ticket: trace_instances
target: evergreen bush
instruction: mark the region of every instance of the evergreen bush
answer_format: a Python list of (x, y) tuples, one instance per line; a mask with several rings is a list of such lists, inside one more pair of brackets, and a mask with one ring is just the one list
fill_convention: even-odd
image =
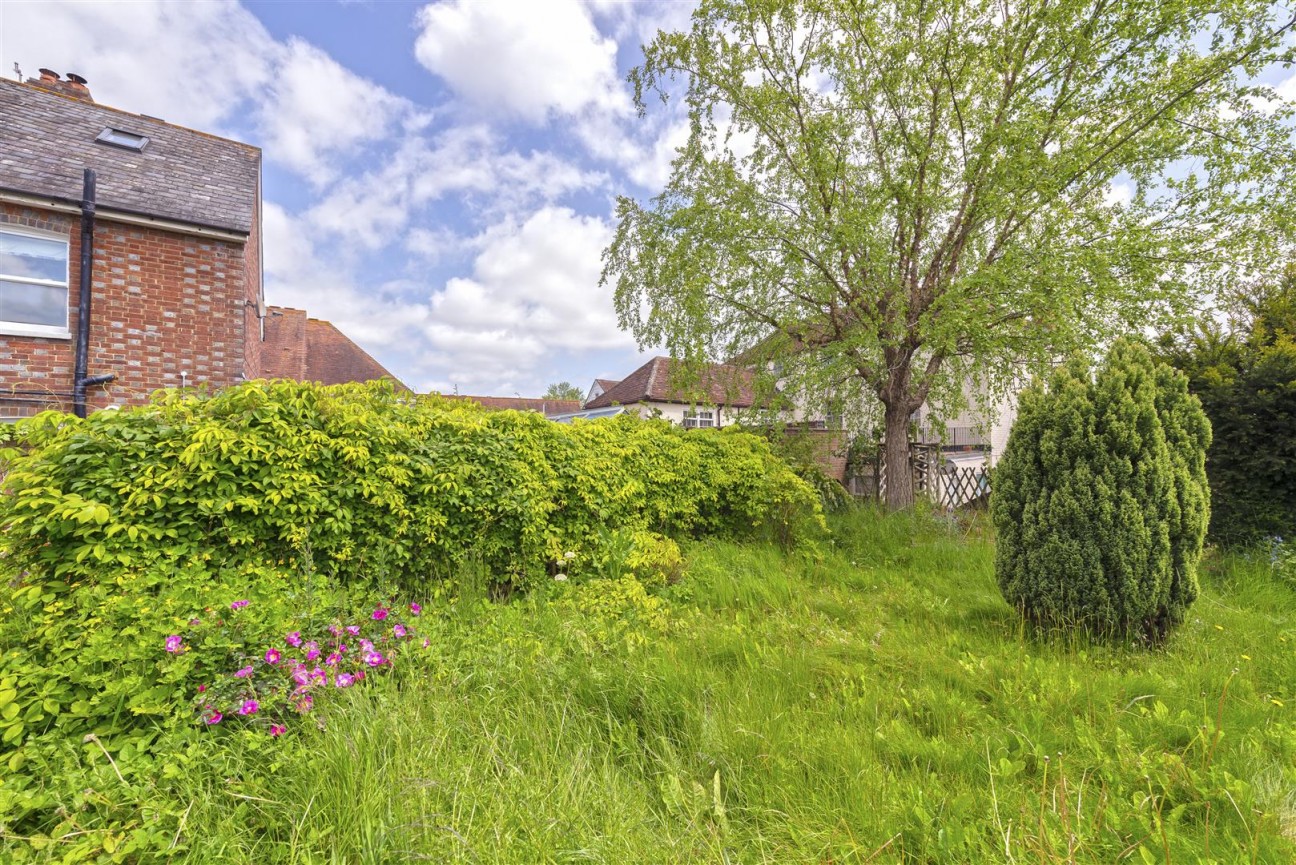
[(1198, 592), (1196, 571), (1210, 510), (1204, 462), (1211, 429), (1197, 399), (1188, 393), (1185, 377), (1154, 361), (1144, 346), (1126, 340), (1116, 345), (1096, 374), (1080, 359), (1056, 370), (1047, 390), (1035, 386), (1023, 394), (1016, 422), (996, 471), (991, 507), (997, 532), (996, 575), (1005, 598), (1035, 624), (1046, 629), (1081, 629), (1104, 638), (1136, 637), (1156, 643), (1181, 621)]

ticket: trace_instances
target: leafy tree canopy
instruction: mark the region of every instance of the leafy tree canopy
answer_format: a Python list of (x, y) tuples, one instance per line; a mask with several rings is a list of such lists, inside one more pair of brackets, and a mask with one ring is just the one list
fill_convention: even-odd
[(566, 381), (551, 383), (543, 396), (543, 399), (566, 400), (582, 400), (584, 397), (584, 393), (578, 386)]
[(617, 232), (605, 255), (604, 280), (614, 283), (619, 318), (642, 344), (663, 345), (683, 360), (776, 357), (784, 383), (806, 405), (843, 397), (862, 414), (881, 403), (885, 420), (889, 503), (909, 502), (907, 425), (918, 407), (954, 412), (969, 376), (1002, 393), (1021, 372), (1132, 325), (1190, 308), (1193, 295), (1271, 264), (1286, 238), (1296, 158), (1288, 129), (1294, 111), (1270, 89), (1249, 82), (1270, 64), (1292, 59), (1287, 12), (1253, 0), (1062, 0), (1046, 3), (973, 0), (701, 0), (687, 32), (659, 33), (630, 77), (643, 113), (652, 94), (684, 97), (691, 129), (662, 193), (648, 202), (619, 198)]
[(1191, 390), (1199, 397), (1215, 431), (1207, 465), (1214, 502), (1210, 526), (1211, 538), (1223, 544), (1246, 544), (1270, 537), (1296, 538), (1296, 267), (1290, 267), (1279, 281), (1248, 284), (1231, 295), (1226, 322), (1205, 316), (1191, 326), (1163, 335), (1159, 346), (1162, 358), (1188, 375)]

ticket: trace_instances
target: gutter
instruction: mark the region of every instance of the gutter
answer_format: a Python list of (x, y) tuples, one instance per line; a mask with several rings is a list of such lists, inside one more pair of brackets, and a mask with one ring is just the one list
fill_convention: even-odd
[(83, 419), (87, 416), (86, 397), (86, 386), (109, 383), (115, 379), (114, 373), (88, 376), (88, 360), (92, 286), (95, 217), (96, 177), (94, 170), (85, 168), (83, 178), (83, 196), (80, 209), (81, 217), (81, 229), (78, 316), (75, 352), (75, 367), (73, 383), (73, 409), (76, 416)]
[[(171, 232), (215, 239), (241, 244), (245, 244), (249, 238), (248, 233), (149, 215), (121, 209), (107, 207), (98, 210), (98, 217), (102, 220), (154, 228)], [(71, 202), (65, 199), (26, 193), (14, 190), (0, 188), (0, 203), (40, 208), (68, 214), (81, 214), (81, 202)]]

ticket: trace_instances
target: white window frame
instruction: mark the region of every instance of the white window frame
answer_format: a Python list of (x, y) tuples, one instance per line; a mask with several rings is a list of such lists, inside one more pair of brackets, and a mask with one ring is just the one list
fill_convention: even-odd
[(67, 339), (71, 338), (69, 317), (70, 295), (70, 243), (66, 235), (30, 229), (24, 226), (15, 226), (8, 223), (0, 223), (0, 233), (4, 233), (24, 236), (61, 243), (65, 250), (64, 260), (65, 264), (63, 281), (47, 280), (11, 275), (0, 272), (0, 279), (11, 282), (63, 289), (66, 300), (64, 306), (64, 322), (63, 326), (53, 325), (45, 325), (7, 321), (0, 317), (0, 335), (45, 337), (50, 338)]
[(712, 410), (693, 410), (685, 409), (683, 416), (683, 425), (686, 429), (713, 428), (717, 426), (715, 412)]

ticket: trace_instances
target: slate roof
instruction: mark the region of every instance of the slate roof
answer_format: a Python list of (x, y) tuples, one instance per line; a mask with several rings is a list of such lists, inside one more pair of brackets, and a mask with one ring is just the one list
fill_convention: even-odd
[(667, 357), (656, 357), (585, 405), (586, 410), (619, 404), (628, 405), (642, 402), (693, 403), (741, 408), (753, 406), (755, 400), (753, 381), (755, 376), (750, 369), (726, 364), (711, 364), (703, 369), (697, 383), (681, 391), (671, 377), (677, 362)]
[(304, 310), (272, 306), (267, 308), (265, 323), (265, 338), (262, 345), (262, 376), (269, 378), (283, 378), (332, 384), (388, 379), (400, 390), (410, 390), (376, 360), (328, 321), (309, 318)]
[[(100, 207), (248, 234), (252, 231), (259, 195), (261, 151), (256, 147), (105, 106), (39, 86), (0, 78), (0, 189), (80, 202), (84, 168), (93, 168), (97, 175), (97, 199)], [(97, 136), (107, 127), (146, 136), (149, 140), (142, 153), (96, 142)]]
[(487, 410), (506, 410), (535, 411), (546, 415), (563, 414), (581, 410), (581, 400), (566, 400), (535, 398), (478, 396), (462, 395), (443, 395), (443, 398), (475, 401)]

